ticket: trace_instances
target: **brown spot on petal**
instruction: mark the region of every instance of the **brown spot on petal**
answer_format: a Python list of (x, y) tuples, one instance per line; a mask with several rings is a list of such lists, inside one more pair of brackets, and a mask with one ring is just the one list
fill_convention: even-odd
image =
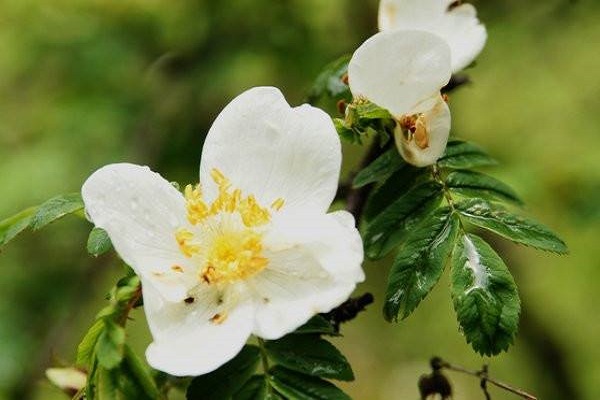
[(224, 322), (226, 320), (227, 316), (225, 313), (221, 314), (222, 313), (218, 313), (211, 317), (210, 321), (215, 324), (220, 324)]
[(183, 267), (182, 267), (178, 265), (173, 265), (172, 267), (171, 265), (171, 270), (175, 272), (181, 273), (185, 272), (184, 271)]
[(183, 300), (187, 304), (192, 304), (195, 300), (195, 298), (190, 296)]

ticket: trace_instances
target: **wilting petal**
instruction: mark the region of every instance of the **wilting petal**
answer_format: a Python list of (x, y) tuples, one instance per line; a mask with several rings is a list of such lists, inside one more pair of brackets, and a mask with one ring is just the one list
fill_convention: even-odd
[(181, 300), (186, 297), (186, 290), (195, 283), (186, 278), (186, 273), (173, 273), (172, 267), (176, 265), (189, 272), (188, 261), (179, 251), (175, 238), (176, 228), (186, 225), (184, 200), (182, 195), (167, 181), (147, 167), (130, 164), (112, 164), (99, 169), (87, 179), (82, 188), (82, 194), (87, 214), (96, 226), (106, 230), (116, 250), (124, 261), (132, 267), (137, 273), (157, 287), (163, 296), (174, 301)]
[(438, 35), (447, 41), (451, 49), (452, 65), (452, 71), (457, 72), (470, 65), (484, 48), (487, 37), (486, 29), (478, 20), (476, 10), (471, 4), (463, 4), (450, 7), (455, 2), (451, 0), (382, 0), (379, 9), (379, 26), (382, 31), (393, 30), (424, 30)]
[(434, 164), (444, 153), (450, 132), (451, 120), (450, 110), (442, 97), (438, 95), (434, 106), (430, 109), (422, 113), (421, 121), (424, 130), (418, 133), (412, 134), (406, 132), (399, 126), (396, 128), (395, 135), (396, 144), (401, 155), (408, 162), (418, 167), (422, 167)]
[(388, 31), (378, 33), (370, 38), (359, 47), (354, 54), (349, 64), (348, 72), (350, 89), (355, 97), (364, 97), (389, 111), (395, 116), (399, 118), (411, 110), (424, 99), (430, 98), (439, 92), (442, 87), (447, 84), (451, 76), (450, 61), (450, 50), (445, 41), (436, 35), (421, 31)]
[(241, 350), (251, 333), (253, 324), (253, 306), (248, 300), (235, 304), (222, 301), (219, 292), (207, 289), (197, 294), (193, 301), (176, 303), (165, 302), (152, 286), (143, 284), (144, 308), (154, 341), (146, 350), (147, 361), (152, 367), (176, 376), (196, 376), (213, 371), (231, 359)]
[(215, 197), (215, 186), (205, 183), (211, 181), (210, 173), (213, 168), (219, 169), (231, 182), (234, 187), (241, 189), (244, 194), (254, 194), (261, 204), (268, 205), (280, 198), (284, 199), (285, 209), (299, 209), (325, 212), (329, 207), (336, 193), (341, 163), (341, 144), (329, 115), (318, 109), (307, 105), (291, 108), (279, 90), (271, 87), (260, 87), (248, 90), (231, 101), (217, 118), (207, 136), (202, 153), (200, 179), (208, 198)]

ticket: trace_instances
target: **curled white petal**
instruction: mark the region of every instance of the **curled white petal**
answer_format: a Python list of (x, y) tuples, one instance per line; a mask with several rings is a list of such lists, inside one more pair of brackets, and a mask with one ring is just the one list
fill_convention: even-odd
[(476, 10), (472, 4), (461, 4), (450, 7), (454, 2), (450, 0), (381, 0), (379, 10), (379, 27), (382, 31), (393, 30), (424, 30), (438, 35), (448, 42), (452, 56), (452, 72), (460, 71), (472, 63), (484, 48), (487, 38), (487, 33), (484, 25), (478, 20)]
[[(422, 112), (421, 117), (426, 138), (420, 142), (416, 136), (408, 133), (399, 124), (395, 131), (395, 139), (398, 150), (404, 159), (411, 164), (420, 167), (432, 165), (444, 154), (450, 131), (451, 123), (451, 115), (448, 106), (442, 97), (439, 94), (435, 99), (431, 108)], [(430, 104), (433, 102), (426, 102)]]
[(439, 92), (441, 88), (447, 84), (451, 76), (450, 61), (450, 50), (445, 41), (438, 36), (431, 33), (420, 31), (387, 31), (376, 34), (363, 43), (355, 52), (349, 64), (348, 71), (350, 89), (355, 97), (363, 97), (391, 112), (394, 116), (399, 117), (411, 111), (424, 99), (430, 98)]
[(186, 291), (192, 284), (184, 275), (171, 274), (170, 270), (173, 265), (186, 266), (189, 262), (178, 249), (175, 237), (176, 228), (186, 225), (184, 199), (180, 192), (158, 174), (153, 172), (147, 167), (123, 163), (108, 165), (96, 171), (87, 179), (82, 188), (82, 196), (87, 214), (95, 225), (107, 231), (113, 245), (123, 260), (141, 276), (157, 287), (165, 297), (175, 301), (183, 300), (186, 296)]
[[(207, 136), (202, 153), (200, 176), (200, 182), (210, 182), (210, 173), (213, 168), (217, 168), (230, 179), (233, 185), (246, 193), (253, 193), (262, 204), (268, 204), (279, 198), (285, 199), (285, 208), (312, 209), (323, 213), (328, 209), (336, 193), (341, 163), (341, 144), (331, 119), (322, 110), (306, 105), (291, 108), (279, 90), (272, 87), (257, 87), (244, 92), (229, 103), (216, 119)], [(204, 189), (210, 198), (212, 188), (208, 186)]]

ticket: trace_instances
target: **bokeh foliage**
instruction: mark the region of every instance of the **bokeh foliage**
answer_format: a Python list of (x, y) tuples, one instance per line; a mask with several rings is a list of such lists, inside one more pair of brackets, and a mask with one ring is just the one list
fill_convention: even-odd
[[(205, 132), (220, 109), (237, 93), (256, 85), (278, 85), (294, 105), (303, 101), (322, 66), (357, 47), (375, 28), (377, 0), (243, 0), (232, 2), (200, 0), (82, 0), (5, 0), (0, 7), (0, 219), (57, 194), (76, 191), (91, 172), (105, 163), (125, 160), (149, 165), (169, 179), (187, 182), (196, 181), (200, 150)], [(451, 96), (455, 134), (483, 145), (501, 164), (492, 171), (514, 187), (537, 217), (565, 237), (572, 254), (562, 259), (497, 242), (518, 283), (523, 302), (520, 337), (509, 353), (492, 360), (491, 373), (548, 399), (576, 398), (593, 399), (600, 397), (600, 325), (595, 305), (600, 279), (598, 238), (600, 210), (600, 135), (600, 52), (600, 4), (593, 0), (529, 2), (511, 1), (477, 1), (481, 19), (487, 23), (490, 40), (476, 67), (468, 72), (475, 83)], [(73, 359), (76, 344), (93, 318), (102, 298), (122, 271), (109, 255), (90, 260), (85, 251), (88, 226), (72, 217), (39, 233), (29, 233), (0, 253), (0, 399), (61, 398), (61, 394), (42, 382), (42, 371), (48, 364)], [(390, 258), (379, 264), (366, 264), (369, 283), (361, 289), (373, 291), (379, 303), (344, 329), (345, 339), (337, 341), (352, 364), (358, 381), (344, 387), (356, 399), (417, 398), (417, 377), (427, 370), (427, 359), (435, 353), (460, 364), (476, 365), (482, 362), (455, 332), (456, 323), (447, 295), (448, 276), (409, 319), (393, 326), (386, 323), (379, 312)], [(474, 381), (457, 379), (457, 399), (480, 395)], [(136, 314), (134, 335), (143, 350), (148, 338), (142, 315)], [(346, 170), (353, 168), (359, 148), (347, 147)]]

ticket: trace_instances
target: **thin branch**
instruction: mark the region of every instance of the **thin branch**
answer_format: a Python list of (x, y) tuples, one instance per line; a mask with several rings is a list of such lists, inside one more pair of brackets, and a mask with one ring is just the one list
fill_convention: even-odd
[(437, 357), (431, 360), (431, 364), (434, 369), (445, 369), (470, 375), (481, 379), (482, 383), (482, 389), (485, 390), (487, 398), (489, 398), (489, 392), (488, 394), (484, 383), (488, 382), (502, 389), (528, 400), (537, 400), (537, 398), (521, 389), (516, 388), (510, 385), (497, 380), (490, 377), (487, 371), (487, 365), (480, 371), (472, 371), (460, 366), (449, 363)]

